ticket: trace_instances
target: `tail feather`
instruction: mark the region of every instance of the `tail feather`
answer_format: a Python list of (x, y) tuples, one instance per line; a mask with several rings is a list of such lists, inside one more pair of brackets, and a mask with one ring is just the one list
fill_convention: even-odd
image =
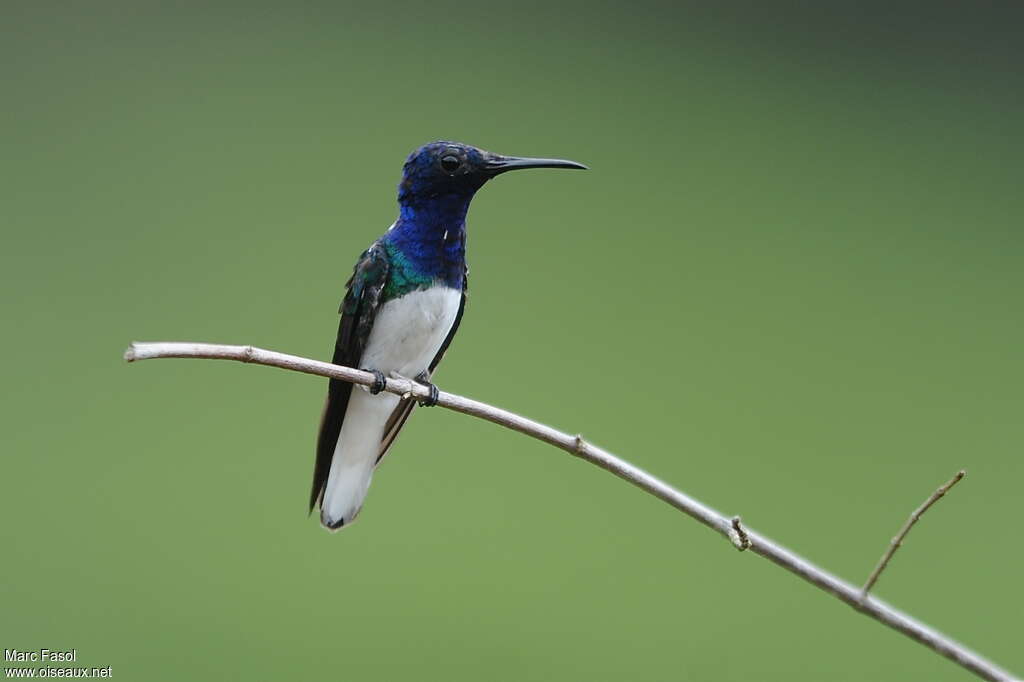
[(399, 397), (388, 392), (374, 396), (359, 388), (352, 390), (348, 403), (344, 421), (334, 450), (329, 473), (321, 501), (321, 523), (328, 529), (337, 530), (352, 522), (362, 508), (380, 452), (386, 426), (392, 412), (399, 402)]

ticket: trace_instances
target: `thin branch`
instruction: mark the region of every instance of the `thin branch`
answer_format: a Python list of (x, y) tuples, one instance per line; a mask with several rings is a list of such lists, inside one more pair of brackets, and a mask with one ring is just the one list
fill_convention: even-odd
[(887, 566), (911, 529), (928, 509), (943, 496), (966, 475), (966, 471), (961, 470), (951, 479), (932, 493), (926, 501), (914, 511), (900, 529), (898, 533), (891, 541), (887, 549), (870, 575), (862, 589), (862, 599), (866, 598), (881, 574)]
[[(997, 682), (1012, 682), (1015, 678), (1008, 672), (945, 635), (936, 631), (878, 599), (868, 596), (862, 599), (860, 589), (831, 574), (764, 536), (741, 526), (738, 531), (730, 518), (677, 490), (643, 470), (576, 436), (570, 435), (508, 411), (461, 396), (441, 391), (436, 403), (446, 408), (495, 423), (552, 445), (604, 469), (663, 501), (728, 538), (746, 536), (745, 542), (750, 550), (823, 590), (868, 616), (902, 633), (986, 680)], [(172, 357), (233, 360), (264, 365), (337, 379), (369, 387), (374, 381), (373, 373), (248, 346), (233, 346), (195, 343), (133, 343), (124, 356), (128, 362), (147, 359)], [(421, 398), (429, 397), (428, 388), (413, 381), (388, 378), (385, 390), (398, 394), (409, 394)]]

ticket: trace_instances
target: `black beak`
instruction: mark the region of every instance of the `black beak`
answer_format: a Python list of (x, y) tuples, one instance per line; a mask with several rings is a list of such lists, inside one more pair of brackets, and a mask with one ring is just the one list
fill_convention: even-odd
[(537, 168), (563, 168), (588, 170), (587, 166), (574, 161), (558, 159), (540, 158), (510, 157), (491, 155), (486, 164), (486, 169), (492, 176), (513, 170)]

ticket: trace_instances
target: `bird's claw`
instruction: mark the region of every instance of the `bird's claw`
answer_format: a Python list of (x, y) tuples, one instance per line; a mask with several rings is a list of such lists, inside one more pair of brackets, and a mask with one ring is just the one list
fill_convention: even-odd
[(368, 387), (368, 389), (371, 395), (376, 395), (382, 392), (386, 386), (386, 380), (384, 374), (380, 370), (374, 369), (365, 369), (364, 371), (374, 374), (374, 383)]
[(420, 399), (419, 403), (424, 407), (432, 407), (438, 404), (439, 390), (436, 385), (430, 382), (428, 375), (424, 372), (416, 377), (416, 381), (428, 387), (429, 393), (427, 397)]

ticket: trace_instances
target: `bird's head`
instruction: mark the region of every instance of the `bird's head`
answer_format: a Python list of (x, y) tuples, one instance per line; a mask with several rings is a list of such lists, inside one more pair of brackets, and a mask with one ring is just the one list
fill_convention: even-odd
[(585, 165), (572, 161), (557, 159), (502, 156), (462, 143), (445, 141), (439, 141), (426, 144), (413, 152), (406, 161), (398, 193), (400, 204), (410, 204), (444, 198), (469, 200), (480, 187), (496, 175), (513, 170), (536, 168), (557, 168), (586, 169)]

